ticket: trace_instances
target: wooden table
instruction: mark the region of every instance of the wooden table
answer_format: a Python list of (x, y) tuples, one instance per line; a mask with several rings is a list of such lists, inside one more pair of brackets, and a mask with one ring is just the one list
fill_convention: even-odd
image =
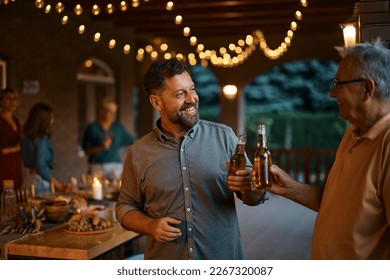
[(96, 234), (81, 235), (65, 232), (64, 229), (65, 225), (57, 227), (42, 234), (34, 235), (26, 239), (13, 242), (8, 245), (8, 255), (43, 258), (60, 259), (70, 259), (81, 260), (92, 259), (140, 235), (134, 232), (125, 230), (115, 221), (112, 231)]

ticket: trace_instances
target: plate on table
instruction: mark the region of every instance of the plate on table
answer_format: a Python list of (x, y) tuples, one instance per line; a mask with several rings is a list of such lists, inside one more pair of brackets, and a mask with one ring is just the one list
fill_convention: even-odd
[(78, 235), (87, 235), (100, 234), (110, 232), (113, 230), (113, 227), (111, 227), (101, 230), (83, 231), (85, 232), (72, 231), (65, 227), (64, 231), (67, 233)]

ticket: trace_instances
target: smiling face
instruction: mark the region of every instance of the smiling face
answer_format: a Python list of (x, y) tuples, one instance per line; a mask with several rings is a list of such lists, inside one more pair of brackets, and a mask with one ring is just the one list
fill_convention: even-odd
[(154, 108), (160, 112), (162, 125), (164, 129), (173, 134), (178, 131), (186, 131), (197, 123), (199, 119), (198, 106), (199, 99), (195, 90), (195, 86), (189, 73), (185, 71), (181, 74), (165, 79), (165, 88), (160, 92), (150, 96), (150, 100)]
[[(339, 106), (340, 116), (353, 124), (357, 125), (364, 116), (364, 106), (365, 80), (356, 82), (353, 83), (341, 84), (339, 90), (332, 89), (329, 95), (331, 98), (335, 98)], [(356, 71), (356, 65), (352, 63), (351, 59), (348, 57), (344, 57), (340, 63), (336, 75), (336, 80), (341, 81), (349, 81), (358, 79), (362, 78), (357, 76)]]

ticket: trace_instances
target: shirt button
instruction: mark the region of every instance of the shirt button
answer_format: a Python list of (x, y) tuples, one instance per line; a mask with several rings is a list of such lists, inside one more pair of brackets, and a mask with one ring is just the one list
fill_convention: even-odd
[(186, 209), (188, 213), (189, 212), (192, 210), (189, 208)]
[(193, 248), (189, 248), (189, 251), (192, 252), (193, 250)]
[(187, 187), (185, 187), (185, 191), (188, 191), (190, 189)]
[(183, 166), (183, 170), (186, 170), (188, 168), (184, 167)]
[(191, 226), (189, 229), (188, 227), (188, 231), (191, 232), (192, 230)]
[(184, 149), (181, 149), (181, 152), (184, 152)]

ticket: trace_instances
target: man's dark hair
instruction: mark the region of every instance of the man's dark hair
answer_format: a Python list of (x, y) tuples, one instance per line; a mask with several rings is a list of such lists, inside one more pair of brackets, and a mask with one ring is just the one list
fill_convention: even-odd
[(176, 58), (172, 58), (167, 60), (160, 60), (152, 63), (149, 69), (146, 73), (144, 77), (143, 84), (145, 90), (149, 95), (158, 93), (165, 88), (165, 79), (170, 78), (176, 75), (179, 75), (186, 71), (186, 72), (190, 73), (188, 66), (185, 62)]

